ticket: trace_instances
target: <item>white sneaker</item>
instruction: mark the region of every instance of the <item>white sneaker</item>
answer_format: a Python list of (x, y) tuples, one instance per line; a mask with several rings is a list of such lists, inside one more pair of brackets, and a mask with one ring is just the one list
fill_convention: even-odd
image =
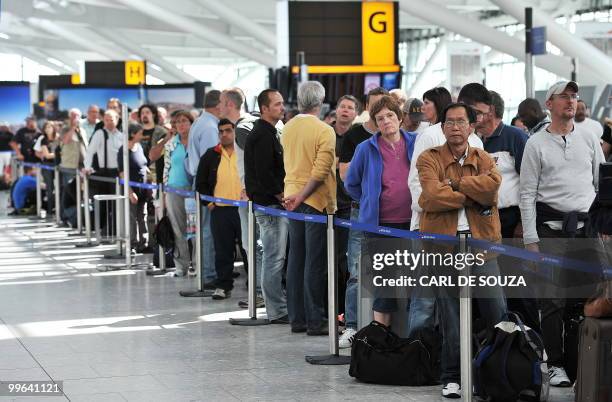
[(357, 331), (355, 329), (351, 328), (347, 328), (343, 333), (339, 339), (339, 348), (343, 349), (350, 348), (351, 348), (354, 337)]
[(551, 386), (560, 387), (568, 387), (572, 385), (563, 367), (552, 366), (549, 368), (550, 384)]
[(461, 398), (461, 389), (459, 384), (455, 383), (446, 383), (442, 390), (442, 396), (446, 398), (452, 398), (454, 399)]

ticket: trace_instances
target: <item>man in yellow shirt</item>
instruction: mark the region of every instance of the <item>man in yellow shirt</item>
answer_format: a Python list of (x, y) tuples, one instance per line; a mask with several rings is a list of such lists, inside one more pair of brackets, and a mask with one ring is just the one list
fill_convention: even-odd
[[(235, 133), (235, 125), (229, 119), (221, 119), (218, 124), (219, 134), (219, 144), (208, 149), (201, 158), (198, 167), (196, 179), (196, 188), (200, 194), (233, 200), (239, 200), (242, 188), (238, 172), (237, 157), (234, 149)], [(215, 285), (216, 289), (211, 298), (218, 300), (229, 298), (233, 287), (233, 276), (232, 278), (235, 245), (238, 241), (245, 261), (246, 255), (241, 243), (241, 227), (238, 207), (226, 204), (203, 201), (211, 213), (211, 228), (215, 250), (215, 268), (217, 275)]]
[[(336, 209), (336, 190), (335, 133), (332, 127), (319, 120), (318, 116), (325, 96), (325, 88), (317, 81), (308, 81), (299, 86), (297, 98), (300, 114), (296, 116), (285, 126), (281, 140), (284, 150), (285, 182), (283, 206), (288, 210), (306, 214), (334, 213)], [(289, 230), (290, 243), (286, 283), (288, 315), (293, 332), (305, 332), (309, 335), (324, 335), (328, 333), (326, 317), (326, 273), (327, 269), (326, 244), (326, 226), (318, 223), (291, 220)]]

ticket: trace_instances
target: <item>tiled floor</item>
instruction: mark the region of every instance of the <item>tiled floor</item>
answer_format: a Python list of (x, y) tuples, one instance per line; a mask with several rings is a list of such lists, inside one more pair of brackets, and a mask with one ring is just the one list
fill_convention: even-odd
[[(348, 366), (312, 366), (303, 361), (306, 354), (326, 354), (328, 346), (327, 338), (291, 334), (287, 326), (238, 327), (227, 324), (227, 317), (245, 316), (246, 311), (237, 308), (237, 301), (246, 295), (242, 274), (232, 299), (220, 302), (205, 298), (181, 298), (178, 290), (195, 288), (194, 280), (186, 278), (148, 277), (141, 271), (98, 272), (97, 267), (103, 252), (113, 247), (77, 248), (73, 245), (83, 238), (68, 236), (68, 231), (54, 228), (51, 224), (22, 218), (0, 218), (0, 380), (62, 380), (65, 397), (17, 398), (19, 402), (31, 400), (54, 401), (241, 401), (334, 401), (338, 400), (381, 401), (440, 401), (439, 387), (418, 388), (370, 385), (357, 382), (348, 376)], [(573, 394), (568, 390), (554, 390), (550, 401), (573, 401)]]

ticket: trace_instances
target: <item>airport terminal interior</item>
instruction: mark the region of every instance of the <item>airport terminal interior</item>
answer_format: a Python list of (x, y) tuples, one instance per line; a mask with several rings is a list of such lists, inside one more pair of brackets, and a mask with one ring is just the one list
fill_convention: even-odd
[(316, 0), (3, 0), (0, 9), (0, 401), (443, 401), (610, 402), (612, 397), (612, 0)]

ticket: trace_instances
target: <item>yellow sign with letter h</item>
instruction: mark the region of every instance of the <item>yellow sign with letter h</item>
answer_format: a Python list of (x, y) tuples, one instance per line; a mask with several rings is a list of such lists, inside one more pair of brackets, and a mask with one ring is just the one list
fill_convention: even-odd
[(146, 82), (146, 72), (145, 61), (125, 61), (125, 83), (128, 85), (144, 85)]

